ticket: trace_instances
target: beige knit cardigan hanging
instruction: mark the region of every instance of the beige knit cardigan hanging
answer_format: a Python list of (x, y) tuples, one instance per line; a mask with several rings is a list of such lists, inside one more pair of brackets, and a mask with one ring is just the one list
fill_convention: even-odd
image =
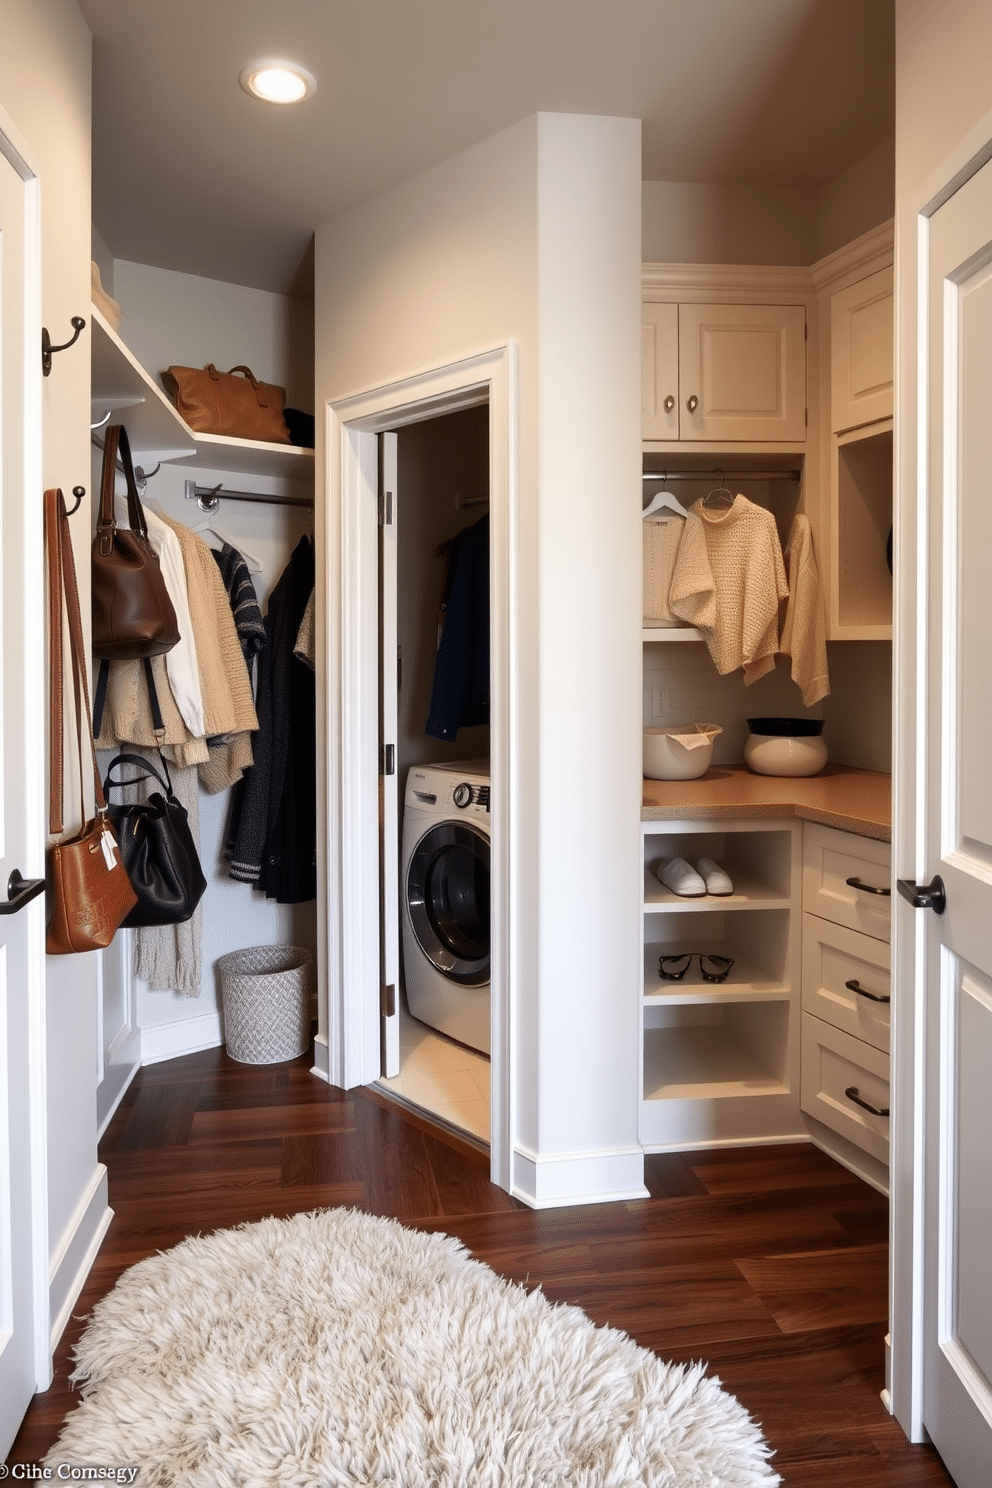
[[(204, 708), (205, 737), (197, 738), (190, 733), (177, 708), (168, 681), (164, 657), (154, 657), (151, 664), (165, 728), (164, 743), (168, 757), (181, 766), (199, 765), (201, 781), (209, 792), (220, 791), (234, 782), (252, 764), (251, 733), (259, 728), (249, 676), (237, 634), (230, 604), (217, 564), (206, 544), (185, 526), (163, 515), (163, 519), (178, 536), (186, 575), (189, 605), (196, 636), (196, 651)], [(153, 747), (157, 742), (142, 661), (112, 662), (98, 748), (111, 749), (121, 742)], [(224, 735), (224, 741), (209, 749), (206, 739)]]
[(737, 494), (730, 509), (707, 508), (702, 497), (690, 507), (673, 574), (668, 603), (675, 614), (701, 630), (717, 670), (722, 676), (743, 667), (745, 685), (749, 685), (773, 669), (778, 645), (779, 604), (789, 592), (775, 520), (771, 513)]

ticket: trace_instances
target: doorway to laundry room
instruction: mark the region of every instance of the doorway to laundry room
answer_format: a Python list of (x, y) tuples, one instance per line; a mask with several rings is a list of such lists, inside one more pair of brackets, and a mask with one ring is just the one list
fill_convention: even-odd
[(484, 402), (407, 425), (380, 438), (380, 541), (379, 545), (380, 725), (383, 765), (380, 829), (380, 947), (384, 1001), (381, 1089), (480, 1142), (490, 1138), (491, 902), (489, 404)]

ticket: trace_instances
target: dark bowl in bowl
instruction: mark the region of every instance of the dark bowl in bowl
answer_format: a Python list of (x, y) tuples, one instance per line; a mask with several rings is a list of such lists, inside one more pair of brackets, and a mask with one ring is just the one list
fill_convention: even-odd
[(772, 717), (746, 719), (749, 731), (753, 735), (784, 737), (809, 737), (821, 735), (824, 727), (824, 720), (805, 718)]

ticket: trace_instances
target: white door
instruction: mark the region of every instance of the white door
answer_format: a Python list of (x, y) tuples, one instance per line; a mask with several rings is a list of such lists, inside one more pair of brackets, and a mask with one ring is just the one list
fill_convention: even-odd
[(400, 1073), (399, 1020), (399, 827), (397, 762), (399, 662), (397, 651), (397, 435), (391, 431), (380, 435), (379, 518), (379, 553), (380, 843), (380, 980), (381, 1074), (389, 1078)]
[(987, 1488), (992, 1472), (992, 1287), (988, 1271), (992, 1245), (992, 1149), (989, 1096), (992, 1064), (992, 796), (988, 744), (992, 735), (992, 615), (989, 604), (992, 533), (992, 164), (985, 165), (931, 217), (929, 300), (929, 333), (928, 439), (929, 585), (923, 577), (917, 604), (929, 606), (928, 711), (930, 734), (925, 782), (926, 872), (940, 877), (946, 889), (946, 912), (919, 911), (925, 967), (924, 1088), (924, 1293), (923, 1422), (959, 1488)]
[(43, 681), (42, 508), (39, 453), (40, 334), (34, 296), (37, 269), (34, 183), (8, 140), (0, 132), (0, 591), (0, 619), (3, 666), (0, 687), (0, 909), (0, 1173), (0, 1455), (5, 1455), (42, 1373), (35, 1353), (36, 1337), (47, 1331), (44, 1298), (46, 1294), (43, 1121), (44, 901), (37, 890), (44, 877)]

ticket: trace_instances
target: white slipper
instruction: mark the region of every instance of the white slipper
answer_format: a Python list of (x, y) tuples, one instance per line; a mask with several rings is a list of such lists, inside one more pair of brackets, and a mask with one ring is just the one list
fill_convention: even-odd
[(661, 860), (656, 867), (656, 875), (663, 885), (682, 897), (703, 897), (706, 893), (706, 883), (684, 858), (675, 857)]
[(705, 885), (706, 892), (710, 895), (717, 896), (728, 896), (734, 894), (734, 886), (728, 874), (712, 859), (705, 857), (698, 862), (698, 871)]

